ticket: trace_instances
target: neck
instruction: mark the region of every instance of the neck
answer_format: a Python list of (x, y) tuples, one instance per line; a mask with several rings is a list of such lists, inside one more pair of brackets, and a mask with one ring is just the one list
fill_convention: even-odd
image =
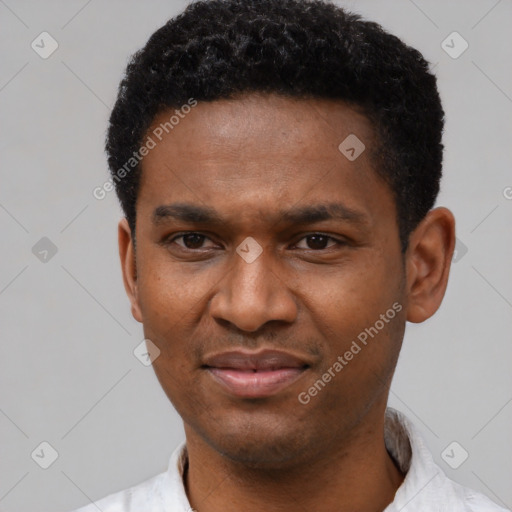
[(186, 424), (185, 429), (187, 435), (188, 469), (185, 476), (185, 486), (191, 506), (196, 512), (223, 512), (230, 511), (259, 512), (263, 510), (270, 512), (296, 512), (298, 508), (318, 512), (338, 512), (342, 510), (356, 510), (360, 512), (381, 512), (393, 501), (394, 495), (404, 478), (387, 452), (384, 442), (384, 414), (382, 409), (371, 418), (366, 417), (349, 436), (339, 440), (329, 448), (328, 452), (316, 453), (314, 457), (287, 466), (285, 470), (265, 470), (251, 468), (227, 458), (211, 447)]

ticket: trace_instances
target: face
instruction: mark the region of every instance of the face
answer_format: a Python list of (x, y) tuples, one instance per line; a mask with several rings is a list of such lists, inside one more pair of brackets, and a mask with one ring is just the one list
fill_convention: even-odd
[[(257, 466), (283, 467), (287, 462), (325, 450), (348, 435), (369, 411), (383, 409), (404, 332), (405, 270), (399, 242), (396, 209), (391, 190), (374, 172), (369, 154), (375, 143), (371, 124), (363, 115), (339, 102), (324, 100), (295, 100), (274, 96), (249, 95), (239, 99), (197, 104), (144, 158), (137, 207), (135, 251), (125, 223), (120, 228), (125, 277), (135, 318), (144, 324), (144, 335), (161, 350), (153, 365), (160, 383), (184, 421), (187, 436), (194, 436), (233, 460)], [(337, 147), (352, 133), (367, 147), (355, 160), (350, 149), (344, 153)], [(246, 354), (261, 354), (265, 349), (281, 351), (280, 355), (269, 353), (260, 367)], [(170, 111), (157, 116), (149, 134), (174, 113)], [(246, 355), (223, 358), (217, 355), (236, 350)]]

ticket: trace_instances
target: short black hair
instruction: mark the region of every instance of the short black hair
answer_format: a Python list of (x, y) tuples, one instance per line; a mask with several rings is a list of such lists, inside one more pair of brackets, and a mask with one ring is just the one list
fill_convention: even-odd
[[(109, 167), (123, 211), (135, 236), (136, 203), (140, 177), (140, 164), (132, 160), (133, 168), (126, 172), (126, 164), (140, 147), (156, 115), (170, 108), (180, 108), (192, 98), (197, 102), (236, 98), (247, 93), (277, 94), (298, 99), (334, 99), (358, 107), (372, 123), (377, 137), (377, 146), (371, 153), (373, 167), (391, 188), (397, 207), (397, 220), (402, 250), (406, 251), (410, 233), (435, 204), (442, 172), (444, 114), (435, 78), (421, 54), (381, 27), (326, 0), (201, 0), (190, 3), (182, 13), (171, 19), (151, 36), (145, 46), (132, 56), (119, 87), (117, 100), (111, 114), (106, 143)], [(121, 180), (118, 171), (124, 167), (125, 171)]]

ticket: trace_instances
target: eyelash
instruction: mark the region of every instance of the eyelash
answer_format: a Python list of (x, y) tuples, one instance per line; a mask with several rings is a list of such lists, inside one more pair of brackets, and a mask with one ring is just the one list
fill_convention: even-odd
[[(174, 241), (185, 236), (192, 235), (200, 235), (206, 239), (211, 240), (208, 236), (200, 232), (193, 232), (185, 232), (178, 234), (172, 235), (163, 240), (163, 244), (167, 246), (171, 245)], [(320, 236), (326, 238), (330, 241), (334, 241), (338, 246), (343, 246), (347, 245), (347, 242), (338, 239), (329, 235), (323, 233), (317, 232), (313, 232), (305, 235), (296, 242), (297, 244), (304, 239), (313, 236)], [(204, 251), (204, 249), (189, 249), (183, 246), (179, 245), (178, 246), (180, 249), (185, 251), (194, 252)], [(335, 246), (331, 246), (323, 249), (301, 249), (304, 250), (308, 250), (314, 252), (318, 252), (325, 251)]]

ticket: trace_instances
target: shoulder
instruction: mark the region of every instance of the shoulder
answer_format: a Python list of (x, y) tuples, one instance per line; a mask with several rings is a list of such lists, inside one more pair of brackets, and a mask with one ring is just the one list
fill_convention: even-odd
[(436, 464), (430, 451), (416, 427), (406, 418), (404, 414), (389, 408), (386, 412), (386, 419), (385, 440), (388, 451), (406, 477), (395, 495), (395, 499), (384, 512), (416, 512), (420, 510), (424, 512), (511, 512), (495, 503), (482, 493), (464, 486), (448, 478), (441, 467)]
[(159, 512), (162, 510), (160, 497), (163, 479), (165, 472), (147, 480), (141, 483), (120, 491), (111, 494), (71, 512), (98, 512), (99, 509), (103, 512), (140, 512), (142, 509), (145, 512)]
[(182, 475), (187, 457), (186, 444), (183, 440), (175, 449), (170, 458), (167, 470), (137, 485), (111, 494), (105, 497), (73, 511), (74, 512), (116, 512), (166, 512), (191, 511), (183, 483)]
[(451, 480), (448, 480), (452, 489), (453, 496), (456, 497), (460, 507), (461, 512), (510, 512), (509, 510), (498, 505), (486, 496), (478, 491), (465, 487)]

